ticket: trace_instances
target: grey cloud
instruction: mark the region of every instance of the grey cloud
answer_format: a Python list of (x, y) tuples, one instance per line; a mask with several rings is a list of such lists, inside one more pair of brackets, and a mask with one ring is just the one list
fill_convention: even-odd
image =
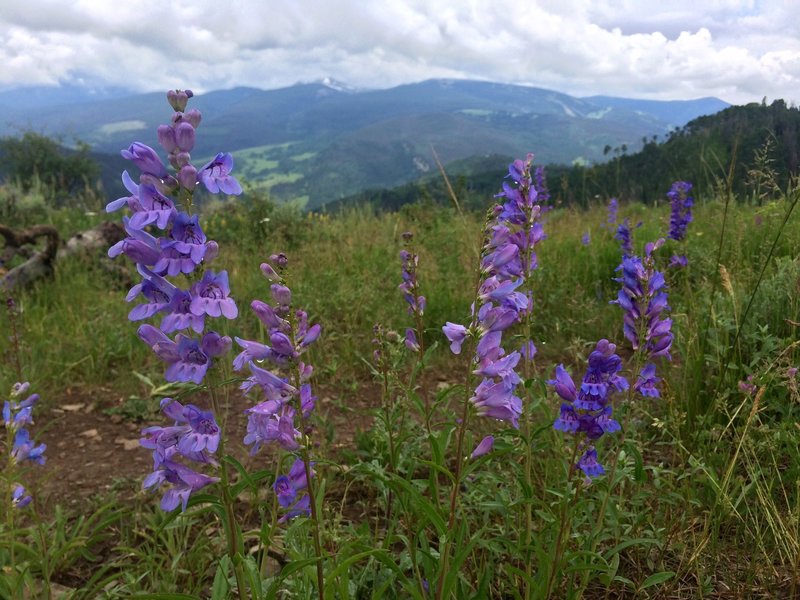
[(517, 1), (391, 0), (364, 3), (353, 0), (251, 0), (225, 4), (208, 0), (141, 0), (137, 2), (32, 0), (0, 4), (0, 85), (67, 82), (79, 73), (140, 89), (159, 89), (183, 80), (197, 90), (244, 85), (275, 87), (330, 76), (363, 87), (385, 87), (432, 77), (468, 77), (552, 87), (571, 93), (679, 98), (716, 95), (733, 102), (796, 94), (800, 86), (800, 18), (782, 0), (717, 0), (706, 3), (676, 0), (667, 5), (657, 0), (600, 1), (581, 0), (523, 3)]

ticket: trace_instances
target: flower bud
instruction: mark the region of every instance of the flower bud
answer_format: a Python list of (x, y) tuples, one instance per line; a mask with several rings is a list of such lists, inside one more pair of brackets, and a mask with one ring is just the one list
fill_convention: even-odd
[(219, 254), (219, 246), (217, 242), (213, 240), (206, 242), (206, 251), (204, 257), (204, 262), (209, 263), (213, 261)]
[(284, 252), (279, 253), (270, 256), (270, 261), (277, 265), (277, 266), (281, 268), (285, 268), (288, 264), (288, 259)]
[(201, 114), (199, 110), (195, 109), (192, 109), (183, 114), (183, 119), (191, 125), (196, 129), (199, 125), (201, 121)]
[(267, 263), (262, 263), (260, 266), (261, 271), (267, 279), (274, 282), (278, 282), (281, 278), (279, 274), (274, 270), (272, 266)]
[(191, 157), (188, 152), (180, 152), (175, 155), (175, 159), (178, 166), (177, 168), (182, 168), (190, 163)]
[(197, 183), (197, 170), (193, 165), (187, 164), (181, 168), (178, 175), (178, 179), (181, 186), (190, 191), (193, 191)]
[(172, 107), (176, 112), (185, 110), (189, 98), (193, 96), (192, 90), (170, 90), (167, 94), (168, 101)]
[(471, 454), (470, 458), (474, 459), (489, 453), (493, 448), (494, 440), (493, 436), (489, 435), (489, 436), (484, 437), (478, 445)]
[(159, 143), (168, 153), (172, 153), (176, 149), (175, 132), (171, 126), (162, 124), (157, 129), (157, 134)]
[(174, 132), (175, 141), (178, 148), (182, 151), (188, 153), (193, 149), (195, 142), (195, 128), (189, 123), (185, 121), (180, 123), (175, 127)]
[(291, 290), (287, 287), (283, 285), (279, 284), (272, 284), (271, 289), (271, 294), (274, 300), (278, 303), (282, 305), (286, 306), (291, 304)]

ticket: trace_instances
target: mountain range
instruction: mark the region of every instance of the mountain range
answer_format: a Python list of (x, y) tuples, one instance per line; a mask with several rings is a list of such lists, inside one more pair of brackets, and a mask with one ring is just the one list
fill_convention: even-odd
[[(598, 96), (580, 98), (541, 88), (477, 81), (436, 79), (379, 90), (355, 90), (330, 80), (270, 90), (240, 87), (197, 95), (190, 104), (204, 114), (192, 155), (197, 165), (220, 151), (233, 152), (236, 173), (243, 181), (268, 189), (273, 197), (313, 208), (369, 188), (397, 186), (437, 169), (435, 156), (444, 164), (471, 157), (491, 155), (522, 156), (533, 150), (539, 164), (592, 164), (637, 148), (699, 116), (716, 113), (729, 105), (715, 97), (686, 101), (656, 101)], [(0, 92), (0, 137), (31, 130), (58, 138), (68, 146), (76, 140), (88, 143), (103, 166), (103, 182), (109, 195), (120, 192), (118, 152), (135, 140), (156, 147), (155, 128), (169, 118), (170, 110), (162, 93), (132, 94), (120, 89), (83, 91), (75, 86), (48, 94), (40, 88)]]

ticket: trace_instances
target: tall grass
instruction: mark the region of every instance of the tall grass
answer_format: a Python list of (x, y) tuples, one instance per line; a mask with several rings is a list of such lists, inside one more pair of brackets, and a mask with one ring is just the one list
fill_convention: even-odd
[[(800, 224), (791, 197), (757, 207), (711, 198), (700, 199), (685, 247), (690, 267), (670, 273), (675, 361), (661, 372), (665, 381), (663, 399), (631, 405), (624, 443), (606, 442), (601, 451), (620, 456), (613, 481), (600, 481), (585, 489), (570, 479), (565, 465), (571, 451), (551, 427), (559, 405), (543, 386), (556, 363), (583, 364), (597, 338), (622, 342), (620, 308), (608, 304), (616, 296), (615, 269), (621, 259), (601, 205), (582, 211), (561, 207), (546, 213), (547, 241), (537, 248), (540, 265), (534, 276), (533, 338), (539, 347), (526, 410), (533, 426), (524, 440), (510, 429), (498, 437), (495, 450), (464, 478), (458, 535), (466, 542), (452, 553), (458, 567), (448, 584), (456, 598), (494, 598), (541, 597), (566, 597), (769, 597), (774, 590), (796, 595), (800, 573), (800, 447), (798, 379), (788, 369), (800, 365)], [(241, 203), (209, 206), (204, 219), (207, 235), (221, 244), (219, 267), (228, 269), (237, 301), (263, 296), (263, 279), (254, 264), (278, 249), (291, 251), (295, 294), (326, 333), (312, 352), (323, 387), (360, 395), (373, 386), (369, 366), (374, 324), (399, 332), (409, 324), (397, 286), (402, 231), (413, 230), (427, 299), (425, 347), (440, 345), (428, 357), (429, 374), (409, 389), (391, 387), (391, 402), (407, 402), (426, 394), (443, 415), (460, 376), (439, 328), (447, 321), (462, 322), (470, 304), (482, 216), (427, 204), (412, 205), (392, 214), (357, 207), (336, 215), (305, 213), (252, 198)], [(432, 469), (446, 472), (448, 462), (424, 463), (432, 444), (450, 442), (451, 428), (432, 441), (412, 418), (398, 448), (388, 443), (398, 416), (375, 402), (374, 409), (383, 416), (331, 456), (323, 539), (328, 557), (326, 580), (338, 597), (422, 597), (438, 560), (437, 520), (418, 508), (438, 501), (423, 494)], [(162, 367), (126, 324), (127, 307), (119, 303), (126, 286), (89, 255), (60, 261), (54, 277), (16, 295), (22, 313), (25, 374), (53, 408), (69, 387), (96, 395), (109, 405), (118, 397), (150, 394), (136, 373), (157, 379)], [(208, 526), (199, 509), (180, 523), (133, 507), (110, 526), (118, 537), (107, 553), (113, 566), (94, 592), (114, 596), (142, 591), (206, 595), (209, 589), (229, 590), (224, 569), (215, 571), (208, 556), (221, 551), (202, 534)], [(309, 556), (308, 525), (294, 523), (282, 535), (279, 564), (296, 564), (297, 577), (269, 579), (282, 597), (308, 597), (314, 584), (313, 565), (296, 562)], [(667, 209), (623, 203), (619, 214), (643, 225), (633, 232), (637, 251), (667, 231)], [(45, 215), (66, 236), (95, 223), (100, 217), (62, 210)], [(260, 335), (256, 318), (243, 313), (237, 334), (253, 340)], [(5, 360), (0, 368), (0, 390), (12, 384), (13, 372)], [(737, 383), (752, 374), (756, 392), (740, 391)], [(535, 467), (528, 473), (520, 449), (525, 444)], [(266, 532), (246, 530), (246, 543), (255, 544)], [(263, 556), (264, 573), (273, 576), (278, 566)], [(374, 508), (394, 495), (394, 509)], [(592, 234), (588, 247), (579, 242), (587, 228)], [(398, 493), (420, 496), (416, 505)], [(564, 559), (554, 564), (557, 545)], [(203, 567), (187, 570), (185, 560)]]

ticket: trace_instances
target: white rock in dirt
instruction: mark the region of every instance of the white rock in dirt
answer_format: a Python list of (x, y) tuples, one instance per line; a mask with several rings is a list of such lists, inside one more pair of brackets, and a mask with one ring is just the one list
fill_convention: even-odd
[(114, 443), (122, 445), (125, 450), (133, 450), (140, 447), (139, 439), (127, 439), (119, 437), (114, 440)]

